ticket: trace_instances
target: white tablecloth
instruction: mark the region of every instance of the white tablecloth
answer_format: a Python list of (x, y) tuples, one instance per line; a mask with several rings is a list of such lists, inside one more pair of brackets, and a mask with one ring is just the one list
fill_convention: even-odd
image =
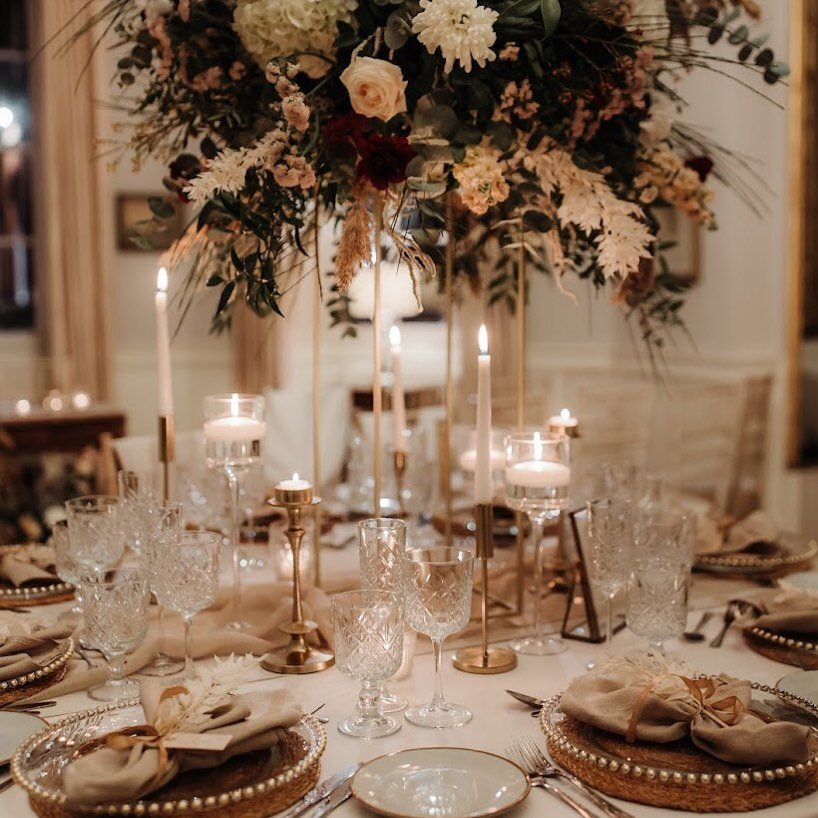
[[(543, 740), (536, 721), (528, 710), (503, 692), (508, 687), (545, 698), (562, 690), (571, 678), (584, 672), (590, 659), (606, 655), (607, 647), (568, 641), (568, 651), (554, 657), (519, 657), (519, 667), (510, 673), (492, 676), (470, 675), (454, 670), (447, 659), (444, 672), (444, 692), (447, 698), (470, 707), (475, 718), (464, 727), (443, 731), (426, 730), (404, 722), (401, 731), (384, 739), (361, 741), (339, 734), (335, 724), (354, 709), (357, 693), (357, 684), (342, 677), (336, 668), (305, 676), (276, 676), (261, 670), (249, 681), (248, 689), (286, 687), (294, 693), (308, 712), (325, 701), (321, 714), (329, 718), (327, 750), (322, 762), (322, 779), (351, 764), (403, 749), (431, 746), (452, 746), (481, 749), (502, 754), (516, 736), (531, 735)], [(745, 647), (739, 631), (731, 630), (721, 649), (710, 649), (706, 643), (669, 643), (668, 647), (703, 672), (724, 672), (770, 685), (797, 669), (762, 658)], [(391, 684), (390, 689), (414, 702), (430, 700), (433, 683), (432, 656), (425, 654), (416, 657), (410, 678)], [(534, 789), (526, 802), (510, 814), (514, 818), (565, 818), (576, 815), (547, 792)], [(798, 801), (763, 811), (764, 818), (814, 818), (818, 813), (818, 793)], [(0, 795), (0, 818), (28, 818), (33, 814), (21, 789), (15, 786)], [(56, 707), (42, 711), (48, 720), (95, 705), (85, 693), (75, 693), (61, 699)], [(669, 816), (674, 812), (621, 802), (621, 806), (637, 818)], [(613, 641), (614, 652), (623, 653), (640, 648), (640, 641), (624, 630)], [(352, 800), (335, 811), (337, 818), (362, 818), (370, 814)], [(701, 603), (711, 604), (716, 586), (699, 580), (697, 597)], [(706, 630), (710, 637), (717, 632), (721, 619), (712, 619)], [(730, 584), (724, 596), (739, 593), (741, 585)], [(691, 626), (700, 616), (698, 609), (690, 614)]]

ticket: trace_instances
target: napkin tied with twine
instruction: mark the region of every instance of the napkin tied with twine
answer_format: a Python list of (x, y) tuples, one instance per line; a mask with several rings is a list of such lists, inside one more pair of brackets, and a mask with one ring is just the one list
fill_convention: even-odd
[(757, 766), (777, 763), (805, 761), (809, 757), (810, 727), (789, 722), (767, 722), (750, 710), (751, 683), (724, 676), (696, 679), (668, 672), (651, 675), (629, 667), (614, 667), (575, 678), (562, 697), (561, 710), (581, 722), (623, 737), (629, 742), (669, 743), (689, 737), (699, 749), (727, 763)]
[[(194, 769), (212, 769), (239, 755), (273, 747), (283, 738), (285, 729), (296, 724), (302, 716), (302, 708), (287, 691), (279, 690), (236, 695), (224, 692), (215, 696), (203, 696), (194, 683), (164, 688), (160, 681), (151, 679), (140, 683), (140, 694), (147, 724), (110, 734), (102, 747), (71, 762), (63, 772), (63, 786), (69, 807), (86, 806), (110, 802), (128, 802), (135, 801), (159, 789), (181, 773)], [(172, 738), (192, 734), (222, 737), (219, 750), (198, 749), (192, 744), (187, 748), (169, 746)]]

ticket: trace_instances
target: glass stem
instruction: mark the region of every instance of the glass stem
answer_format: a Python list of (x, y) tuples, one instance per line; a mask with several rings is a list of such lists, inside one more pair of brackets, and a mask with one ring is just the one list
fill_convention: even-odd
[(533, 603), (533, 635), (536, 642), (541, 643), (544, 639), (543, 627), (542, 606), (544, 566), (544, 556), (542, 551), (543, 529), (543, 519), (538, 515), (529, 515), (534, 553), (534, 581), (535, 593)]
[(234, 592), (233, 596), (234, 608), (234, 617), (236, 622), (241, 621), (241, 601), (242, 593), (240, 565), (240, 479), (237, 470), (228, 467), (226, 471), (230, 491), (231, 521), (230, 543), (232, 559)]
[(165, 631), (164, 613), (164, 606), (158, 603), (158, 625), (159, 647), (156, 656), (157, 659), (161, 659), (166, 658), (163, 648)]
[(110, 673), (109, 682), (121, 682), (125, 676), (125, 669), (124, 652), (117, 652), (108, 656), (109, 672)]
[(185, 615), (184, 620), (185, 658), (185, 676), (189, 679), (196, 679), (197, 675), (195, 670), (192, 652), (192, 617)]
[(377, 704), (377, 700), (379, 695), (379, 687), (371, 682), (364, 682), (360, 691), (358, 703), (357, 707), (359, 715), (359, 720), (371, 721), (380, 717), (380, 712)]
[(664, 657), (666, 653), (664, 646), (661, 640), (650, 640), (648, 654), (659, 657)]
[(609, 595), (607, 601), (607, 620), (606, 641), (609, 646), (611, 645), (613, 634), (613, 615), (614, 595)]
[(431, 703), (431, 709), (444, 709), (446, 705), (445, 699), (443, 695), (442, 678), (442, 666), (443, 640), (433, 640), (433, 645), (435, 669), (435, 682), (433, 699)]

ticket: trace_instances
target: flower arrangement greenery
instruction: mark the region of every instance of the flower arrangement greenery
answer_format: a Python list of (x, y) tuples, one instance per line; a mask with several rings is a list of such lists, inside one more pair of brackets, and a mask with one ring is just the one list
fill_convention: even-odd
[[(732, 179), (731, 154), (676, 121), (685, 103), (675, 88), (679, 77), (693, 68), (718, 70), (726, 58), (709, 47), (724, 39), (737, 49), (733, 62), (766, 83), (777, 83), (788, 69), (749, 27), (761, 12), (754, 0), (106, 0), (91, 22), (113, 32), (124, 50), (116, 71), (130, 125), (127, 145), (136, 163), (156, 157), (168, 164), (167, 186), (196, 209), (196, 216), (173, 257), (193, 265), (186, 292), (202, 284), (219, 290), (216, 325), (228, 324), (231, 311), (242, 303), (260, 315), (280, 312), (280, 296), (303, 275), (315, 227), (331, 216), (339, 222), (333, 315), (358, 269), (373, 258), (373, 213), (378, 209), (387, 239), (415, 282), (439, 273), (440, 231), (447, 227), (456, 243), (457, 271), (494, 301), (512, 300), (517, 278), (512, 267), (522, 246), (533, 268), (550, 272), (566, 292), (569, 275), (612, 290), (612, 299), (637, 320), (649, 345), (662, 345), (661, 325), (681, 325), (682, 288), (661, 260), (657, 213), (660, 207), (674, 207), (708, 228), (716, 228), (708, 177)], [(167, 202), (154, 202), (156, 220), (170, 216)]]

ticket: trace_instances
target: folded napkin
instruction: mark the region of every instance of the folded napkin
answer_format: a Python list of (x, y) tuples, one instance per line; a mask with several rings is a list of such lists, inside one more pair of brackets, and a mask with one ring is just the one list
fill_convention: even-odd
[[(242, 618), (249, 623), (249, 629), (239, 632), (227, 627), (234, 617), (232, 602), (232, 587), (221, 589), (215, 606), (196, 615), (192, 629), (193, 658), (250, 654), (261, 656), (287, 643), (289, 637), (279, 630), (279, 626), (290, 621), (292, 616), (292, 585), (287, 582), (249, 582), (244, 585)], [(160, 642), (157, 609), (151, 608), (148, 638), (137, 649), (126, 657), (126, 674), (136, 673), (151, 661), (160, 647), (170, 656), (181, 658), (185, 656), (183, 624), (181, 618), (166, 610), (164, 639)], [(72, 660), (65, 677), (55, 685), (31, 697), (30, 701), (58, 696), (85, 689), (105, 681), (108, 675), (107, 667), (101, 661), (92, 669), (82, 660)], [(330, 600), (320, 589), (307, 586), (303, 593), (303, 608), (305, 617), (318, 623), (318, 640), (333, 644)]]
[(758, 616), (747, 621), (746, 627), (760, 627), (770, 631), (818, 635), (818, 593), (797, 589), (777, 590), (758, 595), (752, 600), (761, 612)]
[[(86, 806), (109, 802), (131, 802), (159, 789), (179, 774), (192, 769), (212, 769), (239, 755), (276, 746), (283, 736), (285, 728), (295, 725), (302, 716), (302, 708), (287, 691), (279, 690), (237, 695), (228, 693), (204, 694), (200, 681), (168, 688), (162, 682), (152, 679), (140, 683), (140, 694), (146, 722), (135, 736), (131, 730), (109, 736), (104, 746), (70, 763), (63, 772), (63, 787), (69, 807)], [(197, 736), (223, 738), (223, 749), (195, 748)]]
[(58, 580), (55, 570), (55, 552), (53, 546), (41, 545), (13, 546), (3, 548), (0, 552), (0, 579), (4, 579), (18, 587), (28, 583), (52, 583)]
[(696, 517), (696, 550), (698, 554), (750, 554), (763, 557), (776, 554), (779, 550), (775, 543), (781, 531), (776, 523), (764, 511), (756, 511), (739, 521), (720, 521), (705, 515)]
[(61, 651), (61, 643), (71, 635), (72, 628), (65, 625), (58, 625), (36, 629), (29, 632), (11, 632), (10, 627), (0, 622), (0, 682), (33, 672), (49, 664)]
[(584, 723), (624, 737), (629, 741), (668, 743), (689, 737), (698, 748), (727, 763), (753, 766), (805, 761), (810, 755), (809, 742), (811, 729), (791, 722), (767, 722), (749, 710), (751, 695), (751, 683), (724, 676), (696, 679), (668, 672), (655, 675), (623, 662), (621, 667), (611, 667), (574, 679), (562, 698), (561, 707), (564, 713)]

